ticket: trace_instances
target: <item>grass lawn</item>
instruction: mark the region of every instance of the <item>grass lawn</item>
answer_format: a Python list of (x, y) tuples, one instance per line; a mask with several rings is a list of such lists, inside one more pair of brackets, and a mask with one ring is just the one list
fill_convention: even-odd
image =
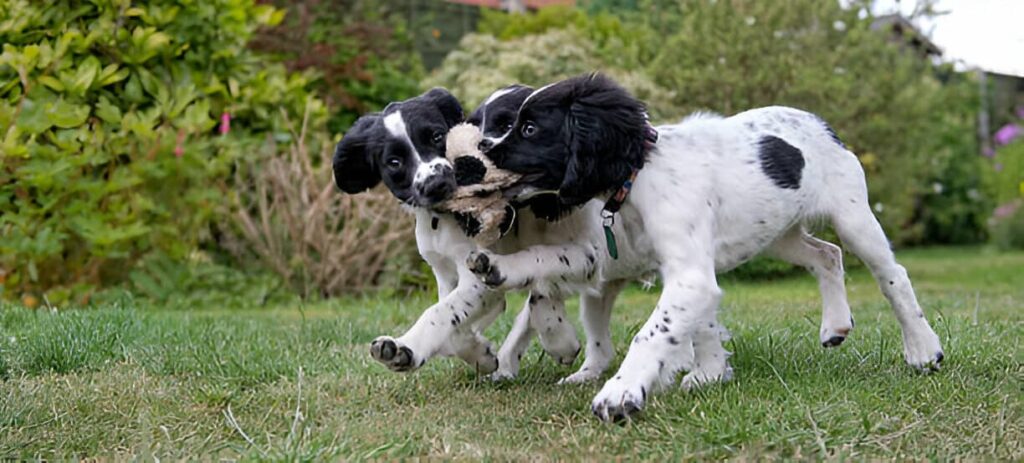
[[(167, 311), (138, 300), (103, 308), (52, 313), (7, 306), (0, 308), (0, 458), (42, 456), (182, 458), (199, 455), (227, 458), (391, 458), (411, 456), (512, 459), (699, 458), (807, 457), (1023, 459), (1024, 455), (1024, 367), (1021, 343), (1024, 326), (1024, 253), (998, 253), (973, 248), (915, 250), (898, 253), (907, 266), (930, 321), (943, 340), (946, 357), (941, 373), (919, 375), (904, 364), (897, 322), (865, 270), (856, 268), (847, 278), (856, 326), (852, 336), (838, 349), (822, 349), (817, 340), (820, 311), (816, 283), (808, 274), (766, 283), (723, 281), (726, 293), (721, 317), (732, 333), (734, 381), (690, 393), (672, 389), (654, 397), (638, 420), (623, 426), (602, 424), (590, 415), (589, 405), (600, 384), (558, 387), (554, 382), (574, 370), (558, 366), (534, 345), (524, 358), (522, 375), (512, 382), (496, 384), (479, 377), (459, 361), (440, 359), (411, 374), (393, 374), (371, 360), (367, 343), (378, 334), (400, 334), (431, 301), (431, 297), (354, 299), (241, 311), (199, 306), (190, 311)], [(619, 298), (614, 319), (619, 361), (631, 336), (651, 311), (658, 292), (632, 289)], [(498, 341), (509, 328), (515, 311), (509, 310), (487, 334)]]

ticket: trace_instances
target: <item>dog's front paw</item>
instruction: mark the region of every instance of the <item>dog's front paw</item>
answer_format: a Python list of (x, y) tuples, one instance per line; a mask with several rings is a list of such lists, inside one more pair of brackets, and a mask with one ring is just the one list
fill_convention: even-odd
[(587, 366), (583, 366), (580, 370), (570, 375), (565, 377), (558, 381), (557, 385), (580, 384), (590, 382), (599, 379), (604, 369), (597, 369)]
[(908, 336), (904, 335), (904, 352), (907, 363), (913, 367), (921, 371), (926, 372), (936, 371), (940, 369), (940, 365), (944, 358), (944, 354), (938, 337), (933, 331), (929, 330), (914, 336)]
[(727, 364), (723, 364), (722, 366), (710, 369), (700, 369), (694, 370), (685, 375), (681, 382), (681, 387), (688, 391), (710, 384), (729, 381), (733, 375), (733, 369)]
[(473, 273), (486, 285), (490, 287), (498, 287), (506, 280), (495, 263), (495, 259), (487, 252), (478, 250), (470, 252), (466, 262), (469, 269)]
[(372, 357), (392, 371), (401, 372), (411, 371), (421, 366), (424, 362), (418, 359), (411, 349), (392, 338), (387, 336), (381, 336), (371, 342), (370, 351)]
[(493, 372), (489, 377), (491, 381), (498, 382), (508, 381), (514, 379), (517, 375), (517, 371), (508, 370), (503, 367), (499, 367), (499, 369)]
[(608, 381), (593, 400), (591, 409), (595, 416), (606, 422), (620, 422), (631, 419), (639, 413), (645, 405), (647, 394), (647, 388), (641, 384), (629, 384), (619, 376)]

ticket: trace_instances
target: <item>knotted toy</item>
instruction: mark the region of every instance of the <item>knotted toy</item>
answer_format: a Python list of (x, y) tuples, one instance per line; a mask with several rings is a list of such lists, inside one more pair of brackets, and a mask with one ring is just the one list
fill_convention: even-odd
[(466, 234), (471, 237), (481, 246), (488, 246), (492, 244), (511, 228), (515, 219), (515, 209), (503, 195), (502, 190), (514, 185), (520, 178), (519, 174), (497, 168), (478, 148), (482, 135), (478, 127), (464, 123), (454, 127), (448, 132), (446, 140), (446, 156), (453, 164), (457, 187), (451, 198), (440, 204), (437, 209), (452, 213)]

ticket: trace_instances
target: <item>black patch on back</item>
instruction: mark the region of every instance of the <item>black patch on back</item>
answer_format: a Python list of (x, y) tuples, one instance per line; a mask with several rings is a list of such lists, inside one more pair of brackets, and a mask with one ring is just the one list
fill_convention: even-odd
[(455, 179), (458, 186), (464, 186), (478, 184), (482, 182), (486, 173), (486, 166), (478, 159), (468, 156), (464, 156), (454, 159), (454, 169)]
[(473, 237), (479, 234), (481, 230), (481, 223), (473, 215), (457, 212), (453, 213), (453, 215), (457, 223), (466, 235), (470, 237)]
[(800, 150), (778, 137), (768, 135), (761, 138), (758, 143), (759, 147), (759, 158), (763, 172), (780, 188), (795, 189), (799, 188), (805, 161)]

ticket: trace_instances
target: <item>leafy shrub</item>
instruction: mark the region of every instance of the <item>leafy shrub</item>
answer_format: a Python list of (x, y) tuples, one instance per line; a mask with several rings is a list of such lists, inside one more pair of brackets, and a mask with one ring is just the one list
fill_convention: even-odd
[[(839, 3), (814, 0), (787, 0), (782, 8), (778, 3), (752, 0), (721, 1), (683, 0), (628, 2), (639, 10), (616, 19), (604, 13), (588, 16), (579, 11), (542, 11), (519, 18), (490, 12), (480, 24), (483, 34), (467, 38), (425, 84), (450, 86), (466, 103), (474, 103), (497, 87), (516, 81), (540, 85), (573, 73), (606, 70), (650, 105), (653, 120), (673, 122), (692, 111), (709, 110), (729, 115), (757, 106), (788, 105), (816, 112), (831, 123), (865, 166), (874, 210), (891, 238), (898, 243), (978, 239), (984, 234), (978, 222), (985, 209), (984, 201), (972, 201), (952, 176), (962, 173), (948, 166), (977, 153), (973, 124), (976, 106), (970, 78), (939, 80), (936, 69), (915, 51), (893, 42), (888, 34), (872, 29), (872, 17), (859, 18), (860, 1), (845, 10)], [(931, 196), (936, 181), (958, 188), (956, 207), (966, 209), (949, 217), (921, 212), (921, 204), (944, 204)], [(949, 222), (973, 229), (961, 235), (944, 236), (933, 229)]]
[(52, 291), (54, 304), (64, 303), (57, 295), (87, 294), (96, 285), (122, 280), (136, 261), (155, 250), (180, 258), (193, 250), (224, 196), (233, 162), (269, 140), (287, 141), (290, 134), (282, 127), (282, 114), (298, 114), (307, 102), (317, 108), (317, 101), (308, 94), (306, 78), (262, 61), (245, 47), (256, 27), (280, 22), (283, 13), (268, 6), (255, 6), (252, 0), (219, 0), (204, 2), (105, 0), (67, 0), (43, 2), (14, 0), (0, 3), (0, 138), (0, 270), (7, 294)]
[(1013, 249), (1024, 249), (1024, 200), (1018, 199), (1001, 206), (996, 210), (991, 220), (991, 228), (992, 240), (998, 248), (1006, 250)]
[(672, 94), (659, 87), (643, 74), (624, 68), (615, 67), (601, 60), (593, 43), (573, 28), (563, 30), (552, 30), (540, 35), (530, 35), (503, 42), (489, 35), (469, 34), (463, 38), (458, 49), (448, 55), (441, 66), (424, 82), (423, 87), (442, 86), (449, 88), (469, 111), (481, 102), (494, 90), (512, 83), (520, 83), (537, 86), (582, 73), (601, 70), (616, 78), (622, 85), (650, 104), (649, 109), (653, 115), (672, 112), (660, 103), (672, 101)]
[(333, 144), (320, 132), (309, 132), (305, 122), (293, 137), (295, 141), (280, 153), (262, 153), (241, 165), (236, 174), (237, 189), (229, 195), (231, 227), (224, 229), (223, 243), (243, 262), (255, 257), (259, 264), (273, 271), (302, 296), (335, 296), (349, 290), (367, 289), (377, 284), (384, 270), (399, 270), (415, 256), (412, 219), (388, 191), (380, 189), (358, 195), (345, 195), (338, 192), (334, 183), (331, 159)]
[[(1024, 131), (1017, 122), (1011, 122), (999, 130), (994, 138), (998, 148), (983, 170), (986, 188), (990, 191), (998, 206), (994, 211), (989, 223), (992, 241), (1001, 249), (1024, 249)], [(1024, 111), (1019, 111), (1024, 116)]]
[(305, 0), (293, 1), (273, 0), (274, 4), (289, 11), (285, 19), (279, 26), (261, 30), (250, 45), (253, 49), (278, 55), (291, 70), (315, 70), (318, 76), (315, 86), (331, 110), (327, 128), (333, 133), (342, 133), (362, 114), (381, 109), (389, 102), (409, 98), (419, 93), (419, 82), (424, 76), (423, 64), (412, 46), (412, 33), (409, 29), (401, 10), (406, 2), (382, 2), (375, 0)]

